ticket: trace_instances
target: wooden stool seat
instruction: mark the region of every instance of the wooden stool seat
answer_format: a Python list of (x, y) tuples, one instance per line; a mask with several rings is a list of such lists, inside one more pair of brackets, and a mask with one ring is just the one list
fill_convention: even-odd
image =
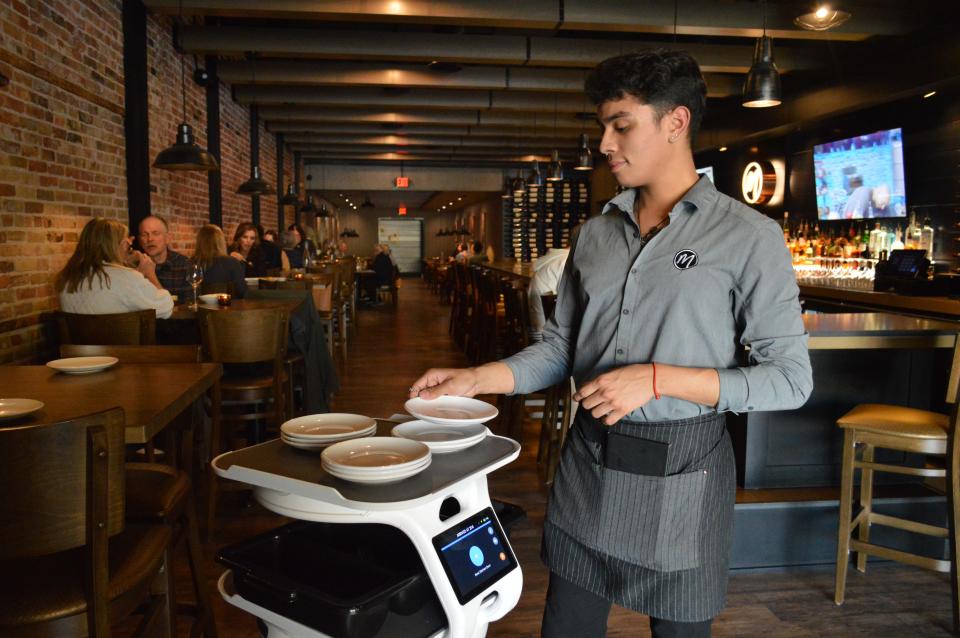
[[(3, 577), (0, 581), (0, 635), (11, 637), (14, 627), (44, 623), (71, 616), (76, 620), (79, 633), (66, 635), (86, 635), (86, 621), (87, 601), (82, 579), (76, 578), (84, 569), (85, 552), (82, 547), (72, 550), (37, 558), (19, 559), (2, 562)], [(142, 589), (154, 578), (162, 560), (164, 550), (171, 541), (171, 531), (164, 525), (128, 524), (123, 532), (111, 538), (109, 546), (109, 573), (108, 596), (111, 604), (123, 605), (122, 597), (128, 592)]]
[(842, 428), (855, 428), (859, 431), (891, 435), (915, 439), (933, 439), (945, 443), (950, 423), (948, 415), (906, 407), (882, 404), (859, 404), (837, 420), (837, 425)]

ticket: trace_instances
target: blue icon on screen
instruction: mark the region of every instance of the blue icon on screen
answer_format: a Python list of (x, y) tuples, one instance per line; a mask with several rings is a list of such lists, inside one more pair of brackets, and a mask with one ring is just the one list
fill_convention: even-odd
[(498, 545), (499, 543), (499, 541), (497, 537), (495, 536), (493, 537), (492, 538), (492, 542), (494, 545)]
[(494, 533), (494, 531), (492, 527), (488, 527), (488, 533), (491, 535), (495, 534)]
[(474, 565), (478, 567), (482, 565), (484, 561), (484, 556), (482, 551), (479, 547), (475, 546), (471, 546), (469, 552), (469, 556), (471, 561)]

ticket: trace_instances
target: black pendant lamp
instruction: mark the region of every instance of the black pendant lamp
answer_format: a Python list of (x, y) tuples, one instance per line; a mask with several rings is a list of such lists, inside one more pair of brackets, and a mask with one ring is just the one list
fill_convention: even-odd
[(306, 213), (311, 214), (317, 212), (317, 209), (313, 202), (313, 195), (307, 195), (306, 199), (302, 205), (299, 210), (300, 213)]
[(182, 120), (178, 127), (176, 140), (173, 145), (163, 150), (156, 156), (153, 167), (161, 169), (183, 171), (215, 171), (219, 170), (218, 162), (212, 154), (195, 143), (192, 128), (186, 121), (185, 74), (183, 55), (180, 55), (181, 77)]
[(552, 152), (552, 156), (546, 179), (548, 181), (554, 182), (563, 180), (563, 170), (561, 161), (559, 158), (559, 151), (555, 148)]
[(763, 108), (781, 105), (781, 89), (779, 72), (774, 61), (772, 50), (772, 39), (765, 34), (766, 12), (766, 5), (764, 1), (763, 6), (763, 35), (757, 40), (752, 65), (749, 71), (744, 85), (742, 105), (749, 108)]
[(578, 151), (578, 161), (574, 168), (577, 171), (589, 171), (593, 169), (594, 165), (592, 153), (589, 147), (588, 137), (586, 133), (581, 133), (580, 135)]
[(300, 204), (299, 196), (296, 190), (295, 184), (291, 182), (288, 186), (286, 192), (280, 200), (281, 204), (285, 206), (289, 205), (296, 206)]
[(326, 202), (322, 202), (317, 215), (320, 218), (328, 218), (331, 216), (327, 207)]
[(504, 180), (504, 185), (503, 190), (501, 195), (501, 199), (508, 200), (512, 199), (511, 181), (507, 176)]
[(250, 142), (251, 164), (251, 175), (249, 179), (238, 187), (237, 193), (254, 197), (259, 196), (274, 194), (275, 192), (272, 186), (261, 177), (259, 165), (259, 128), (258, 109), (256, 104), (252, 104), (250, 108)]
[(374, 203), (371, 200), (369, 194), (366, 194), (363, 203), (359, 206), (362, 208), (371, 208), (375, 207)]
[(825, 31), (841, 25), (851, 18), (851, 14), (849, 12), (833, 9), (826, 5), (821, 5), (814, 11), (797, 16), (794, 20), (794, 24), (806, 30), (821, 31)]

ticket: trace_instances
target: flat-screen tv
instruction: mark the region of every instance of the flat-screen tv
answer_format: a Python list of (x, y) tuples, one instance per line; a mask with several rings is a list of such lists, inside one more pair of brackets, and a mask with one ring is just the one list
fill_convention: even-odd
[(904, 217), (907, 213), (905, 191), (902, 132), (899, 127), (814, 146), (814, 167), (818, 216), (822, 220), (858, 219)]

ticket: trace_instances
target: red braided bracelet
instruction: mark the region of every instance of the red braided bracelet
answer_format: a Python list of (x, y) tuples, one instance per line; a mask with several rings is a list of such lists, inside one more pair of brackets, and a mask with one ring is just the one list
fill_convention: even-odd
[(656, 378), (656, 366), (655, 362), (651, 362), (653, 373), (653, 380), (652, 378), (653, 390), (654, 396), (656, 400), (660, 400), (661, 396), (657, 389)]

